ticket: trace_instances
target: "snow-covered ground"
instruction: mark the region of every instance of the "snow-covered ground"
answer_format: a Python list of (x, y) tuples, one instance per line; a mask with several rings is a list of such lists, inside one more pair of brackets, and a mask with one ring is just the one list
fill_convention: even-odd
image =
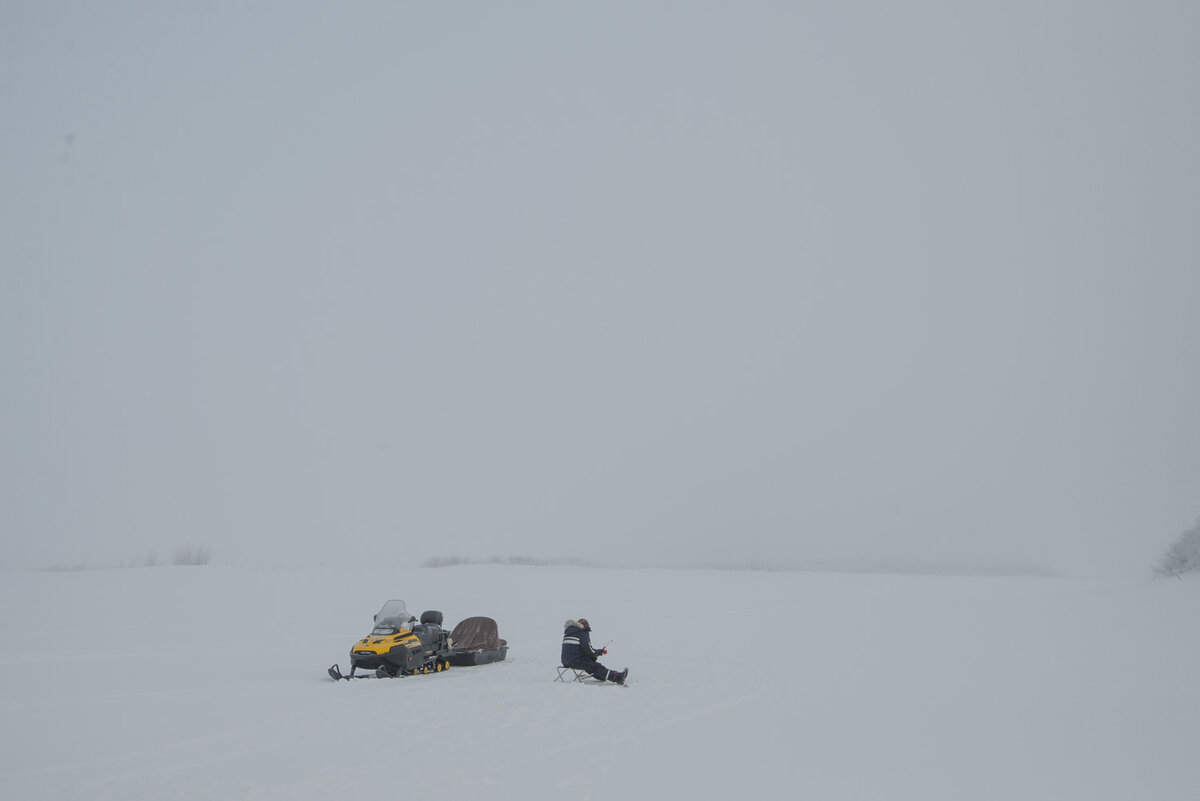
[[(0, 591), (0, 799), (93, 799), (608, 798), (1003, 799), (1195, 799), (1200, 792), (1196, 769), (1200, 748), (1200, 580), (1102, 581), (1058, 578), (923, 576), (488, 566), (441, 568), (320, 568), (184, 567), (4, 574)], [(440, 609), (448, 625), (477, 614), (495, 617), (511, 648), (507, 662), (405, 679), (332, 682), (325, 673), (370, 626), (372, 613), (388, 598), (403, 598), (412, 610)], [(553, 683), (562, 622), (581, 615), (591, 619), (597, 643), (612, 639), (608, 665), (631, 668), (629, 687)]]

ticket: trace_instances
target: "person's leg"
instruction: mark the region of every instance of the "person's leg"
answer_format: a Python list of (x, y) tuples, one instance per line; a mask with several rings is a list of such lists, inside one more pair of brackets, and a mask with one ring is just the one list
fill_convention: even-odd
[(606, 681), (611, 673), (606, 667), (593, 659), (581, 658), (570, 666), (585, 671), (600, 681)]

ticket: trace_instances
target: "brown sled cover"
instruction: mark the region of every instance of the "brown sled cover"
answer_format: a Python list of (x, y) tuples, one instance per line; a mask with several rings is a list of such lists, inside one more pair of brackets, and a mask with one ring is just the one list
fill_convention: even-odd
[(460, 622), (451, 632), (451, 660), (453, 664), (479, 664), (504, 660), (507, 650), (507, 642), (498, 636), (498, 629), (496, 621), (487, 617), (471, 617)]

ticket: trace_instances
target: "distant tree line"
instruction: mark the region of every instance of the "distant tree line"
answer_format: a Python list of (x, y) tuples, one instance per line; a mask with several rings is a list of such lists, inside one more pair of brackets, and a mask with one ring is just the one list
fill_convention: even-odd
[(523, 555), (497, 556), (481, 559), (463, 556), (455, 555), (453, 556), (436, 556), (428, 558), (422, 563), (422, 567), (435, 568), (477, 564), (490, 564), (536, 566), (579, 566), (583, 567), (598, 566), (586, 560), (566, 558), (556, 559), (541, 559)]
[(1178, 576), (1183, 573), (1200, 571), (1200, 518), (1198, 518), (1192, 528), (1184, 531), (1168, 549), (1154, 569), (1155, 574), (1161, 576)]
[[(160, 559), (157, 551), (151, 550), (140, 563), (144, 567), (154, 567), (166, 564), (193, 566), (208, 565), (211, 561), (212, 556), (210, 547), (206, 545), (185, 544), (176, 548), (170, 562)], [(127, 562), (122, 562), (120, 567), (132, 567), (140, 565), (138, 560)]]
[[(187, 566), (201, 566), (210, 564), (212, 559), (212, 549), (207, 545), (184, 544), (176, 548), (171, 559), (165, 559), (155, 550), (151, 550), (142, 558), (122, 560), (116, 564), (116, 568), (156, 567), (168, 565)], [(59, 564), (44, 569), (52, 571), (82, 571), (94, 569), (108, 569), (104, 566), (87, 565), (84, 561), (66, 564)]]

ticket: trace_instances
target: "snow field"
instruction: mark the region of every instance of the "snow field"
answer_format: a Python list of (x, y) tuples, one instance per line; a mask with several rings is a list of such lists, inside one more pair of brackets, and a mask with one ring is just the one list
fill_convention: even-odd
[[(787, 792), (818, 799), (1109, 799), (1194, 797), (1194, 761), (1200, 741), (1200, 646), (1195, 635), (1200, 583), (1189, 581), (1102, 582), (1068, 579), (600, 569), (490, 565), (446, 568), (169, 568), (6, 574), (0, 594), (0, 799), (322, 799), (396, 792), (451, 798), (765, 797)], [(387, 598), (403, 598), (414, 613), (439, 608), (449, 626), (470, 615), (494, 616), (511, 647), (507, 662), (418, 677), (334, 683), (324, 673), (334, 661), (347, 670), (349, 646), (370, 629), (371, 616)], [(613, 638), (606, 665), (631, 668), (629, 687), (553, 683), (563, 620), (589, 617), (597, 645)]]

